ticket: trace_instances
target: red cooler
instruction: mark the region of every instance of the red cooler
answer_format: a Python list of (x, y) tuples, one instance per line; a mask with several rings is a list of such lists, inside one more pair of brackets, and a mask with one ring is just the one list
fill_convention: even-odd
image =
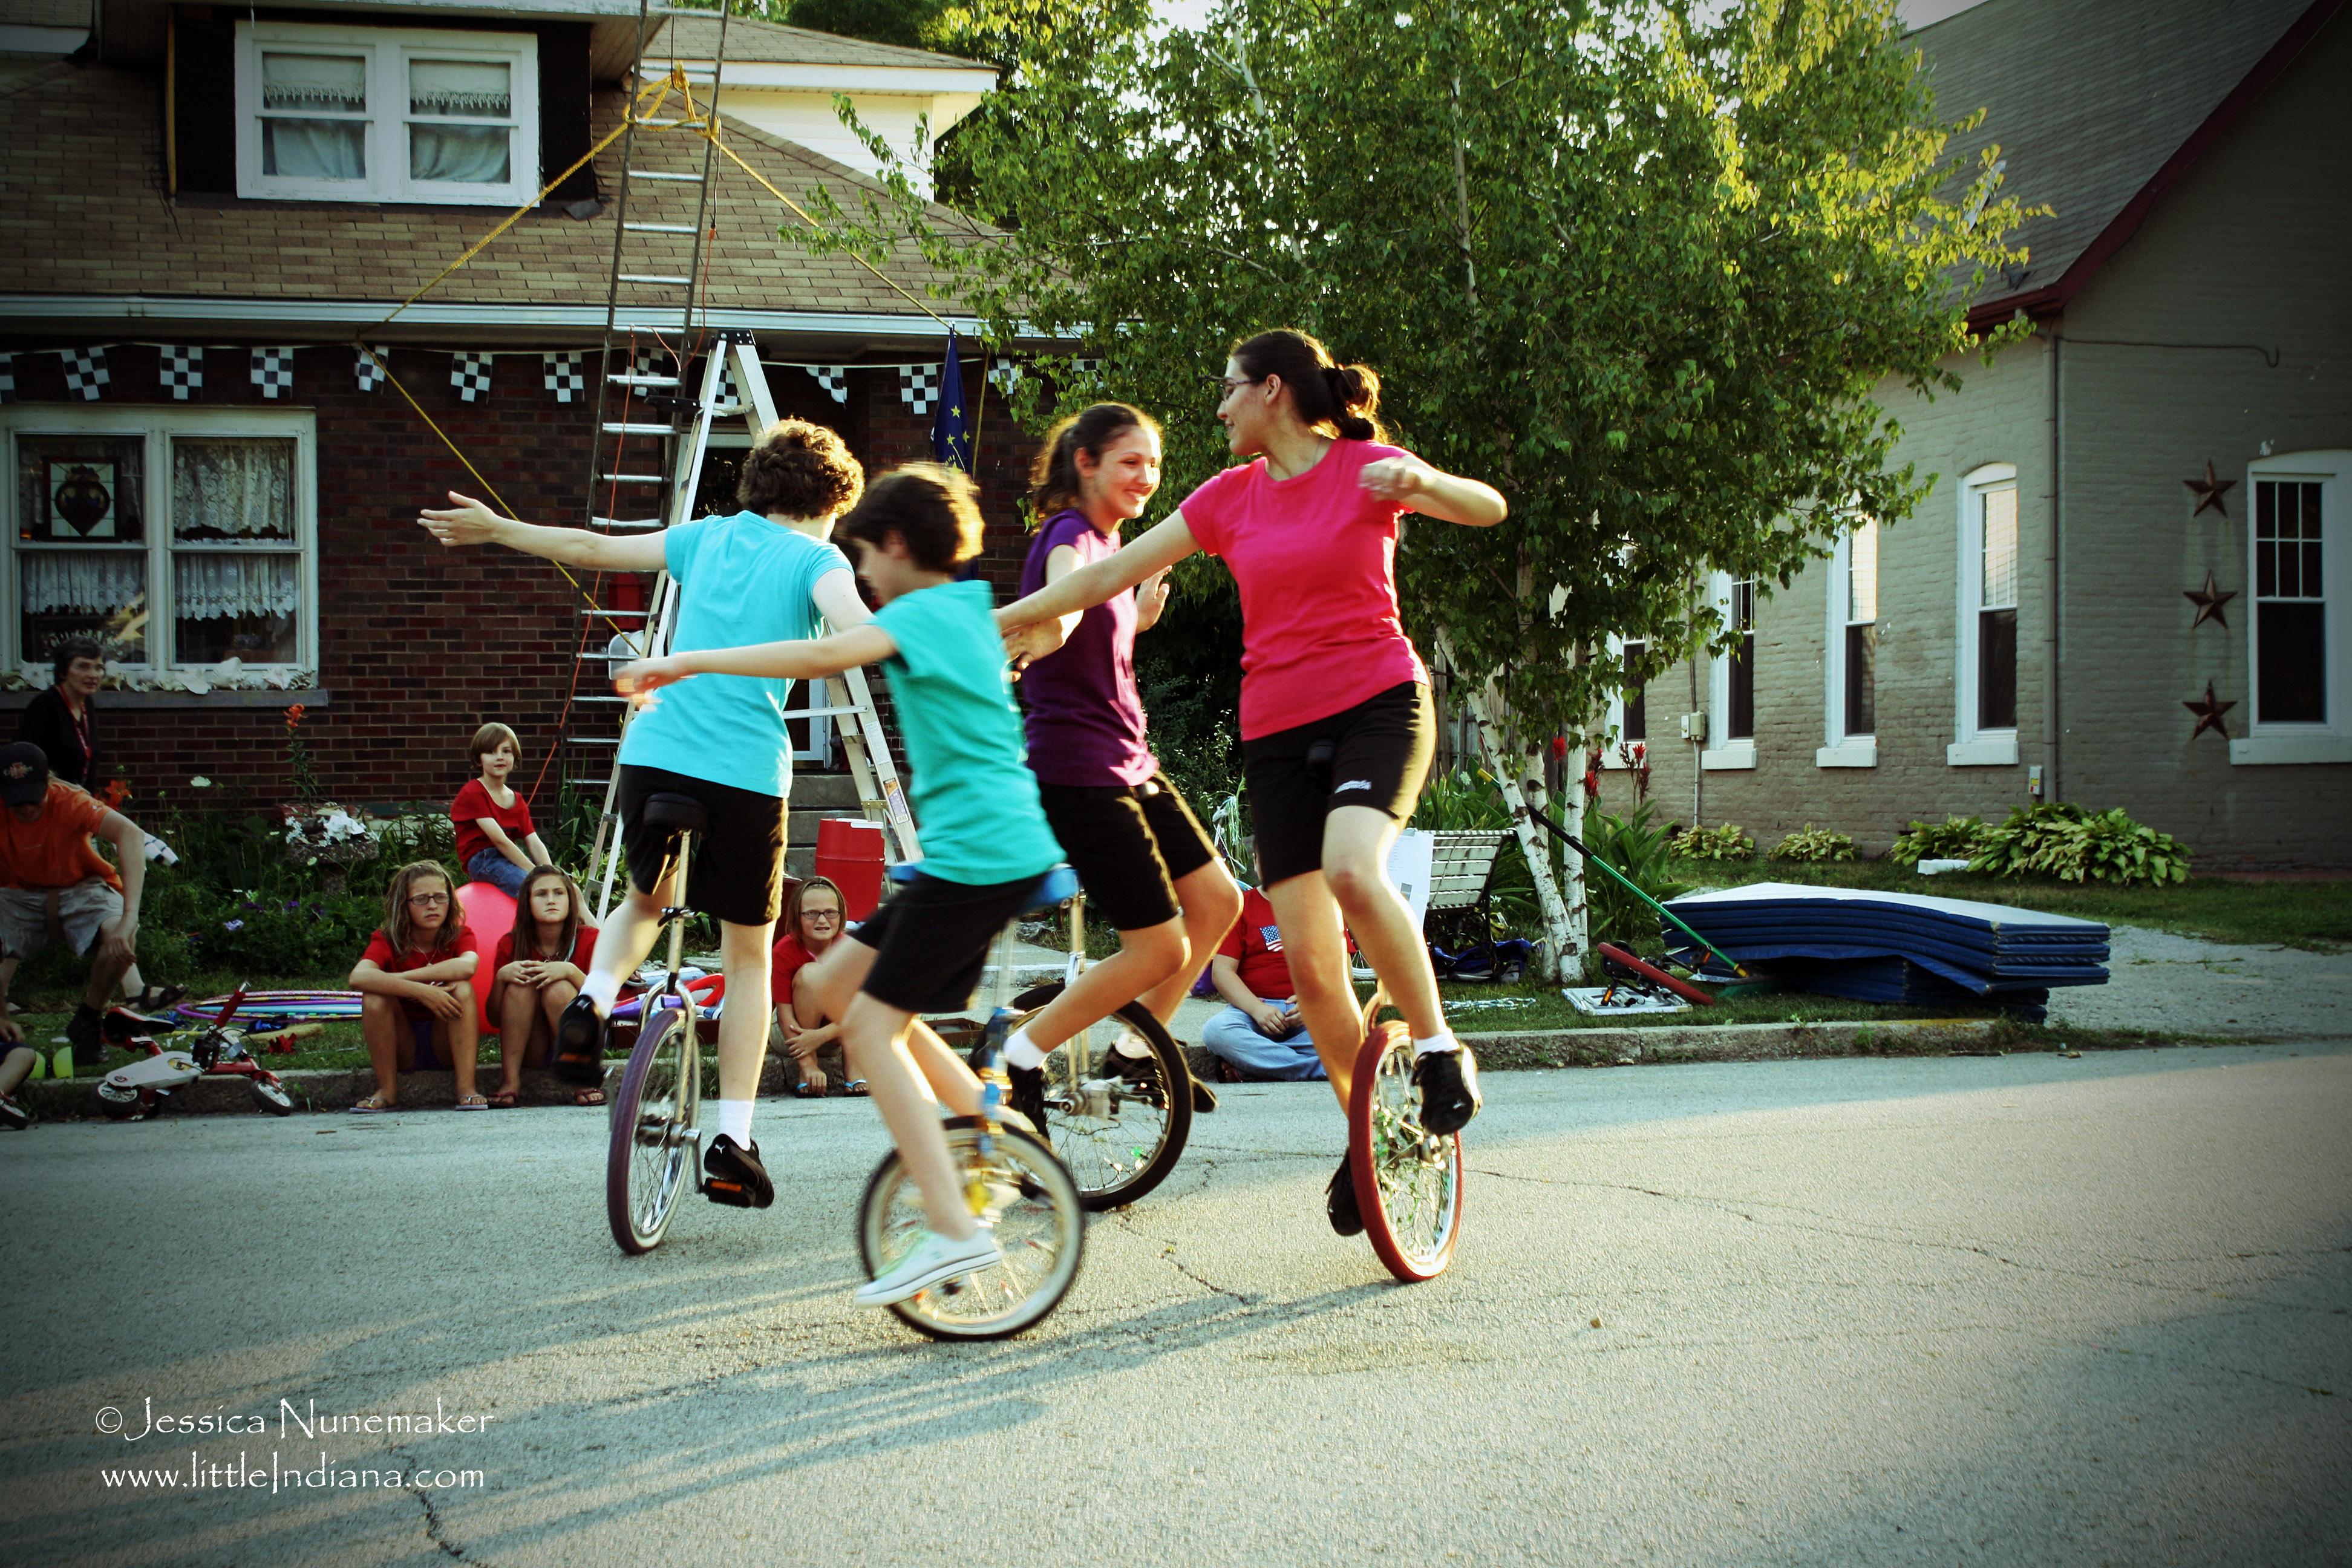
[(886, 868), (886, 844), (884, 825), (862, 819), (825, 818), (819, 822), (814, 861), (814, 874), (833, 880), (842, 890), (849, 921), (861, 921), (873, 913), (880, 900)]

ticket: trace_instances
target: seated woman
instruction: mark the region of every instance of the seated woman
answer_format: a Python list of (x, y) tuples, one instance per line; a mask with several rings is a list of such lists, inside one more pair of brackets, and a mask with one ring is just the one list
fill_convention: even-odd
[[(579, 891), (566, 873), (553, 866), (541, 865), (521, 880), (514, 927), (499, 940), (493, 957), (488, 1014), (498, 1024), (500, 1038), (500, 1088), (488, 1098), (491, 1108), (510, 1108), (517, 1102), (524, 1067), (545, 1065), (552, 1047), (554, 1023), (577, 993), (592, 963), (598, 932), (584, 921)], [(601, 1087), (582, 1087), (572, 1094), (575, 1106), (603, 1105), (606, 1099)]]
[(867, 1092), (864, 1079), (847, 1079), (837, 1020), (827, 1019), (804, 977), (814, 961), (828, 952), (845, 929), (845, 903), (838, 886), (824, 877), (814, 877), (797, 885), (786, 906), (772, 960), (772, 991), (778, 1029), (801, 1074), (794, 1092), (801, 1098), (823, 1097), (830, 1085), (824, 1060), (831, 1060), (833, 1075), (845, 1079), (843, 1093), (857, 1097)]
[(454, 1071), (459, 1111), (488, 1109), (488, 1101), (476, 1091), (475, 1075), (479, 1030), (473, 982), (480, 959), (475, 933), (467, 927), (447, 872), (436, 862), (419, 860), (398, 869), (386, 890), (384, 921), (348, 979), (350, 986), (362, 994), (362, 1030), (376, 1080), (376, 1090), (351, 1109), (359, 1113), (397, 1110), (397, 1073), (448, 1068)]

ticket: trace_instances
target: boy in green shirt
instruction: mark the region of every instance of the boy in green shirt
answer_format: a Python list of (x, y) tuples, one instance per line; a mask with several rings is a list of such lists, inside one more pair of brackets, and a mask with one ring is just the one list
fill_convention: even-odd
[(910, 792), (925, 852), (916, 876), (889, 902), (819, 961), (813, 973), (830, 1016), (838, 1016), (850, 1072), (864, 1078), (924, 1201), (930, 1228), (895, 1267), (856, 1291), (858, 1305), (884, 1306), (1001, 1259), (993, 1235), (971, 1214), (940, 1122), (934, 1095), (959, 1116), (979, 1113), (981, 1082), (917, 1016), (967, 1006), (981, 978), (992, 938), (1034, 899), (1038, 879), (1063, 858), (1043, 813), (1013, 701), (989, 584), (954, 580), (956, 567), (980, 552), (982, 526), (970, 479), (954, 469), (919, 463), (874, 481), (834, 534), (857, 554), (857, 572), (882, 605), (869, 625), (820, 639), (687, 652), (630, 664), (615, 674), (618, 689), (642, 702), (653, 689), (700, 672), (814, 680), (859, 665), (881, 664), (887, 678), (913, 777)]

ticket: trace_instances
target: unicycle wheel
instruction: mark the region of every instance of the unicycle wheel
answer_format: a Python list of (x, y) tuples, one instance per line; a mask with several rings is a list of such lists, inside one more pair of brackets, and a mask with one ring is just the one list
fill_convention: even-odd
[(698, 1166), (695, 1132), (698, 1111), (700, 1061), (691, 1021), (683, 1008), (661, 1008), (635, 1042), (610, 1109), (606, 1189), (608, 1217), (615, 1241), (626, 1254), (641, 1255), (660, 1245), (680, 1198), (692, 1189)]
[(1415, 1282), (1433, 1279), (1449, 1265), (1459, 1234), (1462, 1211), (1462, 1169), (1459, 1134), (1432, 1134), (1420, 1126), (1420, 1096), (1413, 1081), (1414, 1051), (1408, 1029), (1398, 1022), (1373, 1025), (1355, 1065), (1349, 1118), (1350, 1163), (1365, 1233), (1384, 1266), (1401, 1281)]
[[(999, 1127), (988, 1136), (989, 1152), (981, 1153), (982, 1130), (973, 1119), (955, 1119), (945, 1126), (951, 1159), (963, 1176), (977, 1215), (993, 1225), (1004, 1261), (919, 1293), (888, 1309), (919, 1332), (940, 1340), (994, 1340), (1016, 1334), (1038, 1322), (1057, 1306), (1075, 1280), (1083, 1251), (1086, 1213), (1079, 1192), (1068, 1173), (1040, 1141), (1010, 1127)], [(869, 1180), (861, 1204), (858, 1234), (860, 1258), (869, 1279), (886, 1271), (928, 1227), (922, 1199), (895, 1152), (883, 1160)]]
[[(1077, 1035), (1048, 1056), (1044, 1070), (1047, 1126), (1042, 1129), (1090, 1211), (1100, 1211), (1137, 1202), (1162, 1183), (1181, 1157), (1192, 1121), (1192, 1082), (1183, 1053), (1161, 1024), (1140, 1003), (1130, 1003)], [(1058, 981), (1021, 994), (1013, 1005), (1025, 1016), (1051, 1002), (1065, 988)], [(1136, 1061), (1112, 1060), (1115, 1041), (1129, 1032), (1145, 1043), (1150, 1054)]]

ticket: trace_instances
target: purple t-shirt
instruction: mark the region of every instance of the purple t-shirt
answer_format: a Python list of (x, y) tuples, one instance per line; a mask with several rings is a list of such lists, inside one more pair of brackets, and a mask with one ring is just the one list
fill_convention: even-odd
[[(1056, 785), (1108, 787), (1141, 784), (1159, 770), (1145, 742), (1144, 717), (1132, 666), (1137, 598), (1130, 588), (1086, 612), (1061, 648), (1030, 664), (1018, 684), (1024, 698), (1029, 763), (1039, 781)], [(1076, 549), (1081, 566), (1117, 552), (1120, 541), (1097, 531), (1076, 510), (1054, 514), (1036, 533), (1023, 570), (1020, 591), (1024, 596), (1045, 586), (1047, 561), (1054, 550), (1066, 545)]]

